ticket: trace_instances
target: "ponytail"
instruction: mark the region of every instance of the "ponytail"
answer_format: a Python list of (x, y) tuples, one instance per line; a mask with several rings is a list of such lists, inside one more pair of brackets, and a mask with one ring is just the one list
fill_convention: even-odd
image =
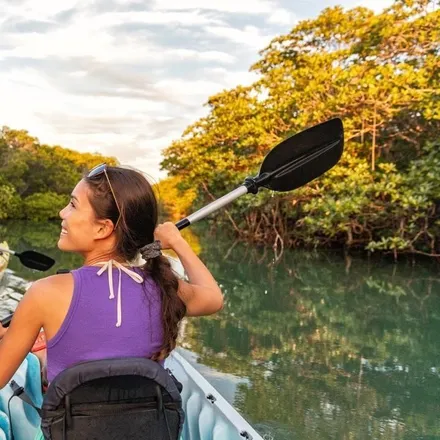
[(169, 260), (165, 256), (161, 255), (147, 261), (141, 269), (147, 277), (151, 277), (157, 284), (161, 292), (162, 312), (163, 334), (163, 344), (160, 350), (152, 356), (152, 360), (158, 361), (166, 358), (175, 347), (179, 331), (181, 321), (186, 313), (186, 308), (184, 303), (178, 295), (178, 279), (171, 267)]

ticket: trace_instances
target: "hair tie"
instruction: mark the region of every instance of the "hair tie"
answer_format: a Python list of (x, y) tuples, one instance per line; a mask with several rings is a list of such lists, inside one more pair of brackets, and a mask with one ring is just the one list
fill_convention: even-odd
[(162, 250), (161, 244), (159, 240), (156, 240), (151, 243), (148, 244), (141, 248), (140, 247), (140, 252), (143, 259), (147, 260), (158, 257), (158, 256), (162, 255), (161, 248)]

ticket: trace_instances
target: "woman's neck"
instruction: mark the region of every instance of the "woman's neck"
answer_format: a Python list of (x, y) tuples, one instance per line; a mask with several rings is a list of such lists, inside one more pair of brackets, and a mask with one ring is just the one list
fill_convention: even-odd
[(87, 255), (84, 257), (84, 261), (83, 265), (86, 266), (91, 266), (101, 262), (106, 262), (112, 259), (116, 261), (121, 264), (126, 263), (126, 260), (123, 258), (114, 254), (114, 253), (109, 252), (107, 253), (100, 253), (92, 255)]

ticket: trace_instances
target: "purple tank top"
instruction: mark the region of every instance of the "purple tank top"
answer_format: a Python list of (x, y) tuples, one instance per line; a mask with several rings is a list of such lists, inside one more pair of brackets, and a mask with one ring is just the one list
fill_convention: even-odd
[[(160, 290), (153, 280), (147, 278), (140, 284), (125, 273), (115, 268), (111, 269), (114, 294), (114, 298), (109, 299), (110, 283), (108, 270), (98, 276), (99, 266), (84, 266), (71, 272), (74, 279), (74, 289), (72, 299), (65, 319), (56, 335), (47, 342), (47, 375), (49, 383), (63, 370), (79, 362), (120, 357), (150, 357), (161, 348), (163, 340), (163, 334)], [(141, 269), (135, 268), (133, 272), (143, 277)], [(118, 294), (120, 280), (120, 302), (118, 303)]]

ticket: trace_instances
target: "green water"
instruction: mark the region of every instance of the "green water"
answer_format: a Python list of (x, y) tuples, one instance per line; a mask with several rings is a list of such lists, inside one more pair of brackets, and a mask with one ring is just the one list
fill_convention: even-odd
[[(187, 319), (181, 344), (183, 353), (267, 439), (440, 439), (440, 265), (434, 262), (402, 262), (395, 264), (385, 259), (344, 258), (338, 254), (297, 251), (287, 252), (276, 265), (272, 251), (233, 243), (226, 237), (204, 233), (197, 238), (192, 236), (192, 242), (223, 288), (226, 304), (223, 311), (212, 317)], [(36, 227), (30, 223), (0, 224), (0, 240), (7, 239), (11, 247), (20, 251), (30, 247), (46, 252), (58, 261), (54, 270), (75, 267), (81, 263), (74, 255), (60, 253), (54, 248), (60, 226), (48, 224)], [(25, 268), (11, 257), (9, 279), (16, 287), (7, 291), (23, 289), (18, 280), (31, 280), (42, 276)], [(13, 302), (0, 290), (3, 306), (0, 315), (4, 315)]]

